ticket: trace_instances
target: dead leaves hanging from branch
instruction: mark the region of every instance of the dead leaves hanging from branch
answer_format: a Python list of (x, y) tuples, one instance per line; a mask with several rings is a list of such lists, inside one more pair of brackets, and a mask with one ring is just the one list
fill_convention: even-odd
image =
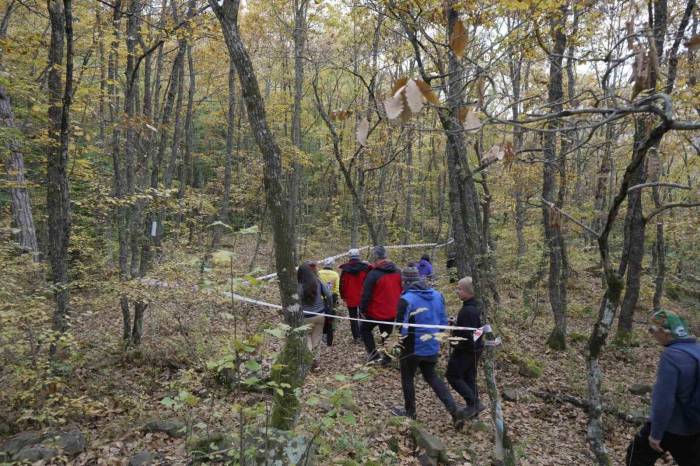
[(399, 79), (393, 84), (390, 95), (384, 101), (384, 108), (388, 119), (392, 120), (400, 117), (403, 122), (407, 122), (413, 114), (418, 114), (423, 108), (426, 101), (434, 105), (439, 105), (439, 99), (432, 89), (429, 84), (421, 80), (415, 80), (404, 77)]
[(631, 20), (626, 23), (627, 43), (628, 47), (634, 54), (634, 61), (632, 69), (632, 75), (630, 81), (633, 82), (633, 86), (630, 99), (633, 99), (642, 92), (654, 88), (656, 84), (655, 80), (658, 73), (658, 59), (655, 41), (651, 35), (647, 33), (647, 42), (648, 46), (646, 47), (637, 39), (634, 27), (634, 22)]

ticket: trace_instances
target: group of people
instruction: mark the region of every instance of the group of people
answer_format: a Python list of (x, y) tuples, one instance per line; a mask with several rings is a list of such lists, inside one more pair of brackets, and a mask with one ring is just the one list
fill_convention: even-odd
[[(429, 255), (423, 255), (418, 263), (411, 262), (401, 270), (388, 258), (384, 246), (375, 246), (372, 250), (372, 263), (362, 261), (358, 248), (348, 250), (349, 261), (339, 266), (339, 275), (334, 269), (333, 258), (324, 259), (321, 270), (316, 262), (308, 261), (300, 265), (297, 272), (299, 297), (306, 324), (310, 326), (307, 343), (313, 353), (325, 336), (327, 345), (331, 345), (333, 340), (333, 318), (326, 315), (334, 315), (339, 296), (347, 306), (353, 342), (364, 344), (368, 363), (388, 366), (393, 358), (383, 345), (396, 326), (400, 327), (401, 340), (398, 356), (405, 407), (393, 409), (394, 413), (416, 418), (415, 388), (414, 383), (415, 374), (419, 370), (452, 417), (455, 427), (460, 428), (467, 419), (477, 416), (484, 408), (479, 399), (476, 381), (477, 369), (483, 346), (483, 340), (474, 338), (472, 330), (456, 330), (452, 332), (451, 349), (446, 374), (449, 384), (466, 402), (462, 408), (456, 403), (446, 384), (436, 372), (441, 340), (436, 335), (444, 330), (436, 327), (454, 323), (457, 328), (481, 328), (481, 315), (475, 298), (471, 277), (465, 277), (459, 280), (456, 291), (463, 303), (456, 319), (448, 319), (443, 295), (432, 287), (433, 270)], [(374, 332), (375, 328), (379, 329), (381, 347), (377, 348)]]
[[(306, 322), (311, 327), (308, 338), (309, 349), (314, 351), (325, 333), (327, 345), (333, 342), (332, 319), (325, 316), (333, 313), (339, 297), (345, 301), (351, 321), (351, 331), (354, 342), (364, 344), (368, 362), (387, 366), (393, 357), (384, 348), (384, 343), (396, 325), (400, 327), (401, 339), (399, 357), (404, 407), (391, 410), (396, 414), (416, 418), (414, 377), (418, 369), (451, 415), (455, 428), (460, 428), (467, 419), (478, 415), (484, 408), (479, 399), (476, 381), (477, 367), (484, 344), (483, 339), (475, 338), (473, 330), (463, 330), (459, 328), (477, 329), (482, 327), (481, 314), (475, 298), (471, 277), (465, 277), (457, 281), (456, 292), (463, 303), (455, 321), (448, 319), (443, 295), (431, 286), (433, 272), (429, 256), (423, 256), (418, 264), (410, 263), (401, 270), (388, 259), (386, 249), (376, 245), (372, 251), (372, 263), (361, 261), (359, 250), (349, 249), (350, 260), (339, 267), (340, 273), (335, 272), (333, 259), (325, 259), (321, 271), (313, 261), (302, 264), (298, 270), (299, 295)], [(629, 466), (651, 466), (668, 451), (680, 466), (700, 466), (700, 346), (682, 317), (669, 310), (658, 310), (652, 314), (648, 333), (663, 347), (651, 400), (651, 416), (629, 445), (625, 464)], [(436, 370), (441, 341), (436, 336), (447, 323), (454, 324), (446, 375), (450, 386), (464, 399), (466, 406), (460, 408)], [(382, 347), (376, 348), (374, 328), (379, 328)]]

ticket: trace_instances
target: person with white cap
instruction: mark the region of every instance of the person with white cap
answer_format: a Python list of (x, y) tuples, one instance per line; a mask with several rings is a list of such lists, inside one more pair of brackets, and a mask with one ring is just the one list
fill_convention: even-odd
[[(335, 315), (335, 307), (338, 301), (339, 287), (340, 278), (338, 273), (333, 268), (335, 263), (333, 257), (329, 257), (322, 260), (323, 268), (317, 272), (321, 281), (332, 295), (332, 300), (326, 312), (330, 315)], [(326, 317), (323, 332), (325, 337), (325, 341), (328, 346), (331, 346), (333, 342), (334, 330), (334, 323), (335, 319), (331, 317)]]
[[(347, 307), (349, 316), (355, 319), (358, 317), (358, 308), (361, 299), (363, 284), (371, 267), (368, 263), (361, 260), (359, 248), (352, 248), (348, 251), (349, 261), (340, 265), (340, 270), (339, 291), (340, 297), (344, 300)], [(354, 342), (359, 342), (361, 337), (360, 331), (359, 322), (355, 320), (350, 320), (351, 331)]]

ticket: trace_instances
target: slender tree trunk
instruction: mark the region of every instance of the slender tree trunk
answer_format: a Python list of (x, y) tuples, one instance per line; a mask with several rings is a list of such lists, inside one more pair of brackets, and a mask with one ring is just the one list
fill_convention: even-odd
[[(265, 108), (251, 60), (243, 44), (237, 25), (239, 5), (239, 0), (225, 0), (220, 5), (218, 0), (208, 0), (220, 23), (231, 61), (235, 63), (240, 83), (242, 96), (246, 106), (251, 129), (264, 160), (264, 183), (268, 208), (271, 213), (277, 273), (283, 310), (287, 324), (294, 328), (302, 324), (302, 314), (298, 305), (296, 295), (295, 271), (292, 251), (293, 246), (287, 218), (289, 208), (280, 183), (282, 172), (280, 150), (267, 123)], [(305, 344), (305, 337), (299, 332), (290, 332), (272, 375), (278, 384), (286, 383), (290, 386), (281, 394), (275, 393), (272, 415), (272, 425), (277, 428), (288, 429), (294, 424), (299, 407), (299, 401), (295, 393), (302, 385), (310, 362), (310, 356)]]
[[(547, 345), (551, 348), (561, 350), (566, 348), (567, 305), (566, 298), (566, 288), (567, 274), (565, 262), (565, 247), (561, 229), (560, 218), (546, 204), (542, 207), (545, 242), (549, 257), (549, 267), (548, 284), (549, 298), (555, 322), (555, 326), (547, 341)], [(567, 39), (563, 31), (566, 20), (566, 9), (564, 6), (555, 19), (551, 19), (551, 25), (553, 40), (552, 51), (549, 57), (550, 65), (548, 91), (548, 104), (552, 112), (560, 112), (563, 108), (563, 59)], [(563, 157), (557, 157), (557, 134), (558, 120), (552, 119), (548, 124), (549, 131), (544, 134), (543, 150), (544, 154), (542, 198), (548, 203), (561, 203), (556, 197), (557, 189), (557, 172), (561, 170), (563, 162)]]
[[(219, 213), (219, 220), (225, 224), (229, 224), (230, 202), (234, 144), (236, 97), (235, 82), (236, 84), (236, 69), (232, 60), (229, 61), (228, 84), (228, 99), (227, 122), (226, 145), (226, 150), (224, 174), (224, 189), (221, 207)], [(213, 234), (212, 249), (217, 249), (221, 236), (223, 232), (223, 228), (216, 228)]]
[[(47, 179), (48, 249), (56, 306), (53, 322), (54, 329), (64, 333), (69, 327), (67, 316), (69, 308), (69, 282), (67, 258), (71, 222), (70, 215), (70, 203), (68, 177), (68, 154), (70, 131), (70, 109), (72, 98), (73, 74), (73, 46), (72, 7), (71, 0), (49, 0), (48, 5), (51, 33), (48, 62), (49, 66), (48, 79), (49, 101), (49, 135), (50, 145), (48, 150)], [(64, 88), (60, 72), (65, 69), (66, 76)], [(65, 68), (63, 68), (64, 43), (66, 52)]]
[(18, 130), (15, 125), (10, 99), (5, 88), (0, 85), (0, 127), (3, 141), (2, 148), (9, 157), (2, 156), (8, 160), (7, 166), (8, 178), (13, 181), (10, 190), (12, 218), (14, 226), (19, 230), (18, 241), (21, 248), (31, 253), (35, 261), (39, 260), (37, 238), (33, 218), (30, 197), (25, 176), (24, 157), (17, 139)]
[(185, 146), (183, 163), (184, 167), (184, 178), (181, 183), (183, 187), (192, 185), (193, 162), (192, 157), (192, 153), (194, 141), (194, 125), (193, 120), (194, 98), (196, 87), (196, 79), (194, 63), (192, 52), (192, 45), (188, 45), (187, 54), (189, 77), (188, 97), (187, 104), (185, 124)]
[[(302, 130), (301, 126), (302, 112), (301, 106), (303, 94), (304, 70), (303, 57), (306, 39), (306, 21), (308, 5), (308, 0), (294, 0), (294, 28), (293, 32), (294, 50), (294, 91), (291, 130), (292, 143), (299, 152), (303, 152)], [(293, 258), (296, 263), (298, 246), (297, 244), (298, 212), (300, 208), (300, 198), (301, 180), (303, 176), (303, 168), (299, 161), (299, 155), (295, 154), (292, 161), (292, 171), (289, 186), (289, 221), (293, 244)]]

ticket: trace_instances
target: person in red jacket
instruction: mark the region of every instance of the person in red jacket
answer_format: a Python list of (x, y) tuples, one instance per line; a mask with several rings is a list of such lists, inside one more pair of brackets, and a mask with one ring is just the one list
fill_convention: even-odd
[[(360, 259), (360, 254), (359, 249), (352, 248), (348, 252), (350, 260), (340, 266), (341, 271), (340, 278), (340, 296), (345, 302), (348, 309), (349, 316), (352, 318), (358, 318), (358, 307), (360, 303), (363, 285), (368, 273), (370, 269), (370, 265)], [(355, 320), (351, 320), (351, 331), (354, 342), (360, 342), (360, 334), (359, 323)]]
[(361, 322), (360, 331), (368, 356), (369, 361), (382, 360), (383, 365), (388, 364), (391, 360), (385, 352), (382, 358), (376, 348), (373, 332), (374, 328), (378, 326), (382, 337), (382, 345), (387, 335), (392, 333), (393, 325), (397, 312), (397, 308), (402, 289), (400, 270), (394, 263), (388, 260), (385, 248), (381, 246), (375, 246), (373, 250), (373, 257), (374, 261), (372, 269), (368, 274), (363, 286), (362, 295), (359, 307), (360, 315), (367, 319), (386, 322), (386, 324), (380, 323)]

